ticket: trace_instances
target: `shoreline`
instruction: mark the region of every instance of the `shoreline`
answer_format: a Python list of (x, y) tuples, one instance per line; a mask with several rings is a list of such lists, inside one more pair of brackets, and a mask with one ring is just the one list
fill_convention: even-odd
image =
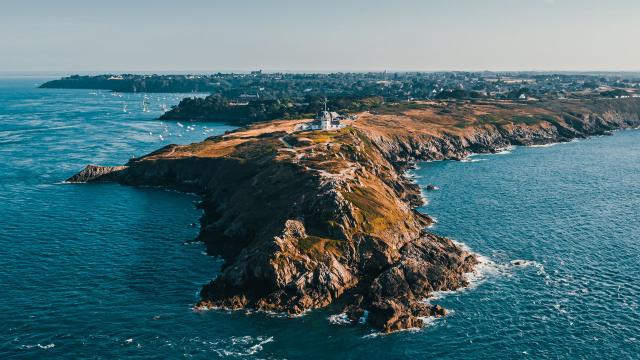
[[(425, 301), (441, 299), (451, 294), (457, 294), (472, 290), (483, 283), (486, 280), (489, 273), (494, 273), (509, 267), (528, 267), (530, 266), (538, 268), (542, 267), (542, 271), (544, 271), (544, 267), (535, 260), (519, 259), (508, 260), (508, 263), (499, 264), (487, 256), (479, 252), (475, 251), (465, 242), (450, 238), (456, 245), (477, 257), (479, 261), (472, 271), (464, 274), (474, 278), (469, 280), (469, 286), (460, 289), (435, 292), (430, 295)], [(430, 163), (440, 161), (467, 162), (466, 159), (476, 156), (481, 156), (504, 155), (500, 152), (489, 152), (485, 153), (472, 153), (466, 158), (461, 160), (453, 159), (446, 159), (417, 162), (409, 171), (420, 169), (420, 163)], [(522, 146), (524, 148), (545, 148), (554, 146), (579, 142), (579, 138), (574, 138), (566, 141), (562, 141), (551, 143)], [(601, 137), (615, 136), (617, 132), (628, 131), (640, 131), (640, 127), (629, 127), (625, 128), (613, 129), (610, 134), (588, 136), (582, 140), (589, 140)], [(429, 215), (434, 221), (427, 229), (433, 228), (438, 222), (436, 218), (424, 212), (425, 215)], [(406, 179), (417, 182), (418, 177), (414, 175), (408, 175)], [(511, 146), (508, 150), (514, 150), (519, 146)], [(428, 198), (425, 197), (425, 206), (429, 205)], [(421, 186), (423, 192), (427, 185)], [(481, 267), (485, 269), (478, 269)]]
[[(467, 159), (472, 153), (489, 154), (511, 145), (543, 145), (601, 134), (616, 128), (638, 126), (639, 104), (638, 108), (631, 114), (605, 112), (591, 115), (560, 130), (542, 123), (510, 125), (498, 128), (476, 127), (459, 131), (460, 135), (435, 135), (421, 123), (412, 123), (412, 133), (385, 126), (390, 119), (402, 123), (410, 120), (368, 114), (342, 131), (296, 133), (286, 127), (296, 125), (286, 121), (256, 125), (190, 145), (166, 147), (118, 168), (89, 168), (68, 180), (113, 181), (128, 185), (151, 185), (198, 193), (204, 198), (198, 207), (204, 210), (199, 239), (203, 240), (210, 255), (220, 255), (226, 262), (219, 276), (203, 288), (198, 306), (275, 311), (296, 315), (334, 303), (342, 307), (352, 323), (358, 323), (365, 310), (369, 313), (368, 324), (387, 333), (423, 325), (425, 316), (444, 316), (447, 310), (419, 303), (431, 293), (468, 288), (471, 284), (465, 276), (478, 266), (478, 257), (460, 244), (425, 230), (434, 222), (427, 214), (419, 213), (422, 187), (407, 172), (420, 161)], [(292, 147), (282, 148), (283, 136)], [(248, 205), (256, 201), (264, 203), (257, 208)], [(433, 271), (442, 275), (428, 279)]]

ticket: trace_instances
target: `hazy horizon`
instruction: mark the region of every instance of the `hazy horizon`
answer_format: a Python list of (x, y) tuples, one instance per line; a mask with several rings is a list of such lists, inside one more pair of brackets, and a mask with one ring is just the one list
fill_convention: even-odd
[(0, 62), (0, 73), (23, 73), (46, 72), (58, 74), (112, 72), (238, 72), (254, 70), (303, 72), (434, 71), (636, 72), (640, 70), (640, 48), (632, 45), (640, 35), (640, 27), (636, 19), (640, 4), (631, 0), (614, 0), (606, 3), (598, 0), (525, 0), (517, 2), (504, 0), (471, 1), (428, 1), (406, 0), (390, 4), (377, 1), (332, 0), (323, 3), (285, 0), (268, 3), (254, 0), (242, 0), (232, 2), (191, 0), (182, 2), (156, 1), (88, 3), (71, 0), (49, 2), (38, 0), (5, 0), (0, 15), (0, 48), (4, 49)]

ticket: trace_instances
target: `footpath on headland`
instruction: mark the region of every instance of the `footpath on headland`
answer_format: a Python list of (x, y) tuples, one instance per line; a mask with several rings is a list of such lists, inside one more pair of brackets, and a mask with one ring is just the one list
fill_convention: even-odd
[(468, 286), (468, 276), (478, 262), (477, 257), (446, 238), (429, 233), (426, 229), (432, 219), (414, 209), (422, 203), (419, 186), (402, 175), (415, 161), (447, 159), (462, 160), (472, 153), (491, 153), (512, 145), (540, 145), (607, 133), (612, 130), (640, 126), (640, 99), (573, 100), (530, 103), (508, 102), (423, 102), (410, 107), (362, 114), (344, 128), (328, 131), (295, 131), (299, 124), (308, 120), (282, 120), (260, 123), (189, 145), (170, 145), (118, 167), (90, 166), (67, 181), (72, 182), (112, 181), (130, 185), (159, 186), (201, 194), (203, 213), (199, 238), (206, 244), (208, 253), (223, 257), (225, 264), (216, 279), (202, 288), (199, 308), (255, 309), (288, 313), (294, 315), (332, 304), (341, 308), (354, 324), (364, 318), (373, 327), (389, 332), (423, 325), (424, 316), (446, 316), (446, 309), (421, 301), (436, 291), (454, 290)]

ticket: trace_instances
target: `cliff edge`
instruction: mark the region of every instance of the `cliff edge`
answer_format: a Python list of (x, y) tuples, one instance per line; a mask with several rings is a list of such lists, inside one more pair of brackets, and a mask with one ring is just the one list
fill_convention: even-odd
[(494, 152), (506, 146), (541, 144), (606, 133), (611, 130), (639, 125), (640, 100), (626, 99), (617, 101), (564, 102), (540, 104), (503, 103), (427, 102), (417, 106), (378, 113), (365, 113), (341, 130), (294, 132), (295, 127), (304, 120), (278, 121), (258, 124), (190, 145), (171, 145), (116, 168), (89, 167), (67, 181), (74, 182), (115, 181), (123, 184), (161, 186), (200, 194), (203, 199), (199, 206), (204, 210), (199, 237), (206, 245), (208, 253), (224, 258), (224, 265), (218, 277), (202, 287), (200, 308), (250, 308), (296, 314), (333, 304), (341, 308), (353, 323), (365, 318), (371, 326), (388, 332), (422, 325), (424, 316), (443, 316), (447, 310), (422, 301), (435, 291), (459, 289), (468, 285), (467, 275), (477, 263), (476, 257), (445, 238), (429, 233), (425, 229), (433, 220), (413, 209), (421, 203), (420, 189), (401, 174), (416, 160), (461, 159), (473, 152)]

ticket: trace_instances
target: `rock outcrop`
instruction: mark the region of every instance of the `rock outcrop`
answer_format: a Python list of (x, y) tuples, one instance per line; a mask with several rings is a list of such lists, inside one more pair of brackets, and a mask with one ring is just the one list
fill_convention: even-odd
[[(198, 308), (248, 308), (297, 314), (334, 304), (356, 322), (367, 312), (369, 325), (388, 332), (422, 325), (424, 316), (444, 316), (447, 310), (422, 301), (435, 291), (459, 289), (468, 285), (467, 275), (477, 263), (477, 258), (448, 239), (429, 233), (425, 230), (432, 220), (414, 209), (422, 203), (419, 187), (401, 175), (415, 160), (462, 159), (472, 152), (493, 152), (510, 145), (540, 144), (603, 133), (613, 129), (639, 125), (640, 101), (599, 104), (557, 105), (527, 109), (545, 117), (519, 121), (503, 119), (489, 123), (467, 116), (465, 126), (451, 126), (441, 117), (433, 117), (438, 105), (429, 105), (422, 113), (364, 114), (350, 126), (337, 131), (294, 132), (295, 120), (260, 124), (187, 146), (171, 145), (141, 158), (133, 159), (124, 167), (88, 167), (68, 182), (115, 181), (125, 184), (162, 186), (201, 194), (203, 199), (199, 206), (204, 210), (199, 238), (205, 243), (209, 254), (223, 257), (225, 262), (219, 275), (202, 289)], [(523, 108), (499, 106), (495, 114), (522, 114)]]
[(91, 165), (87, 165), (83, 170), (69, 178), (64, 182), (71, 183), (79, 183), (103, 181), (111, 181), (115, 179), (114, 175), (115, 175), (127, 168), (127, 166), (107, 166)]

